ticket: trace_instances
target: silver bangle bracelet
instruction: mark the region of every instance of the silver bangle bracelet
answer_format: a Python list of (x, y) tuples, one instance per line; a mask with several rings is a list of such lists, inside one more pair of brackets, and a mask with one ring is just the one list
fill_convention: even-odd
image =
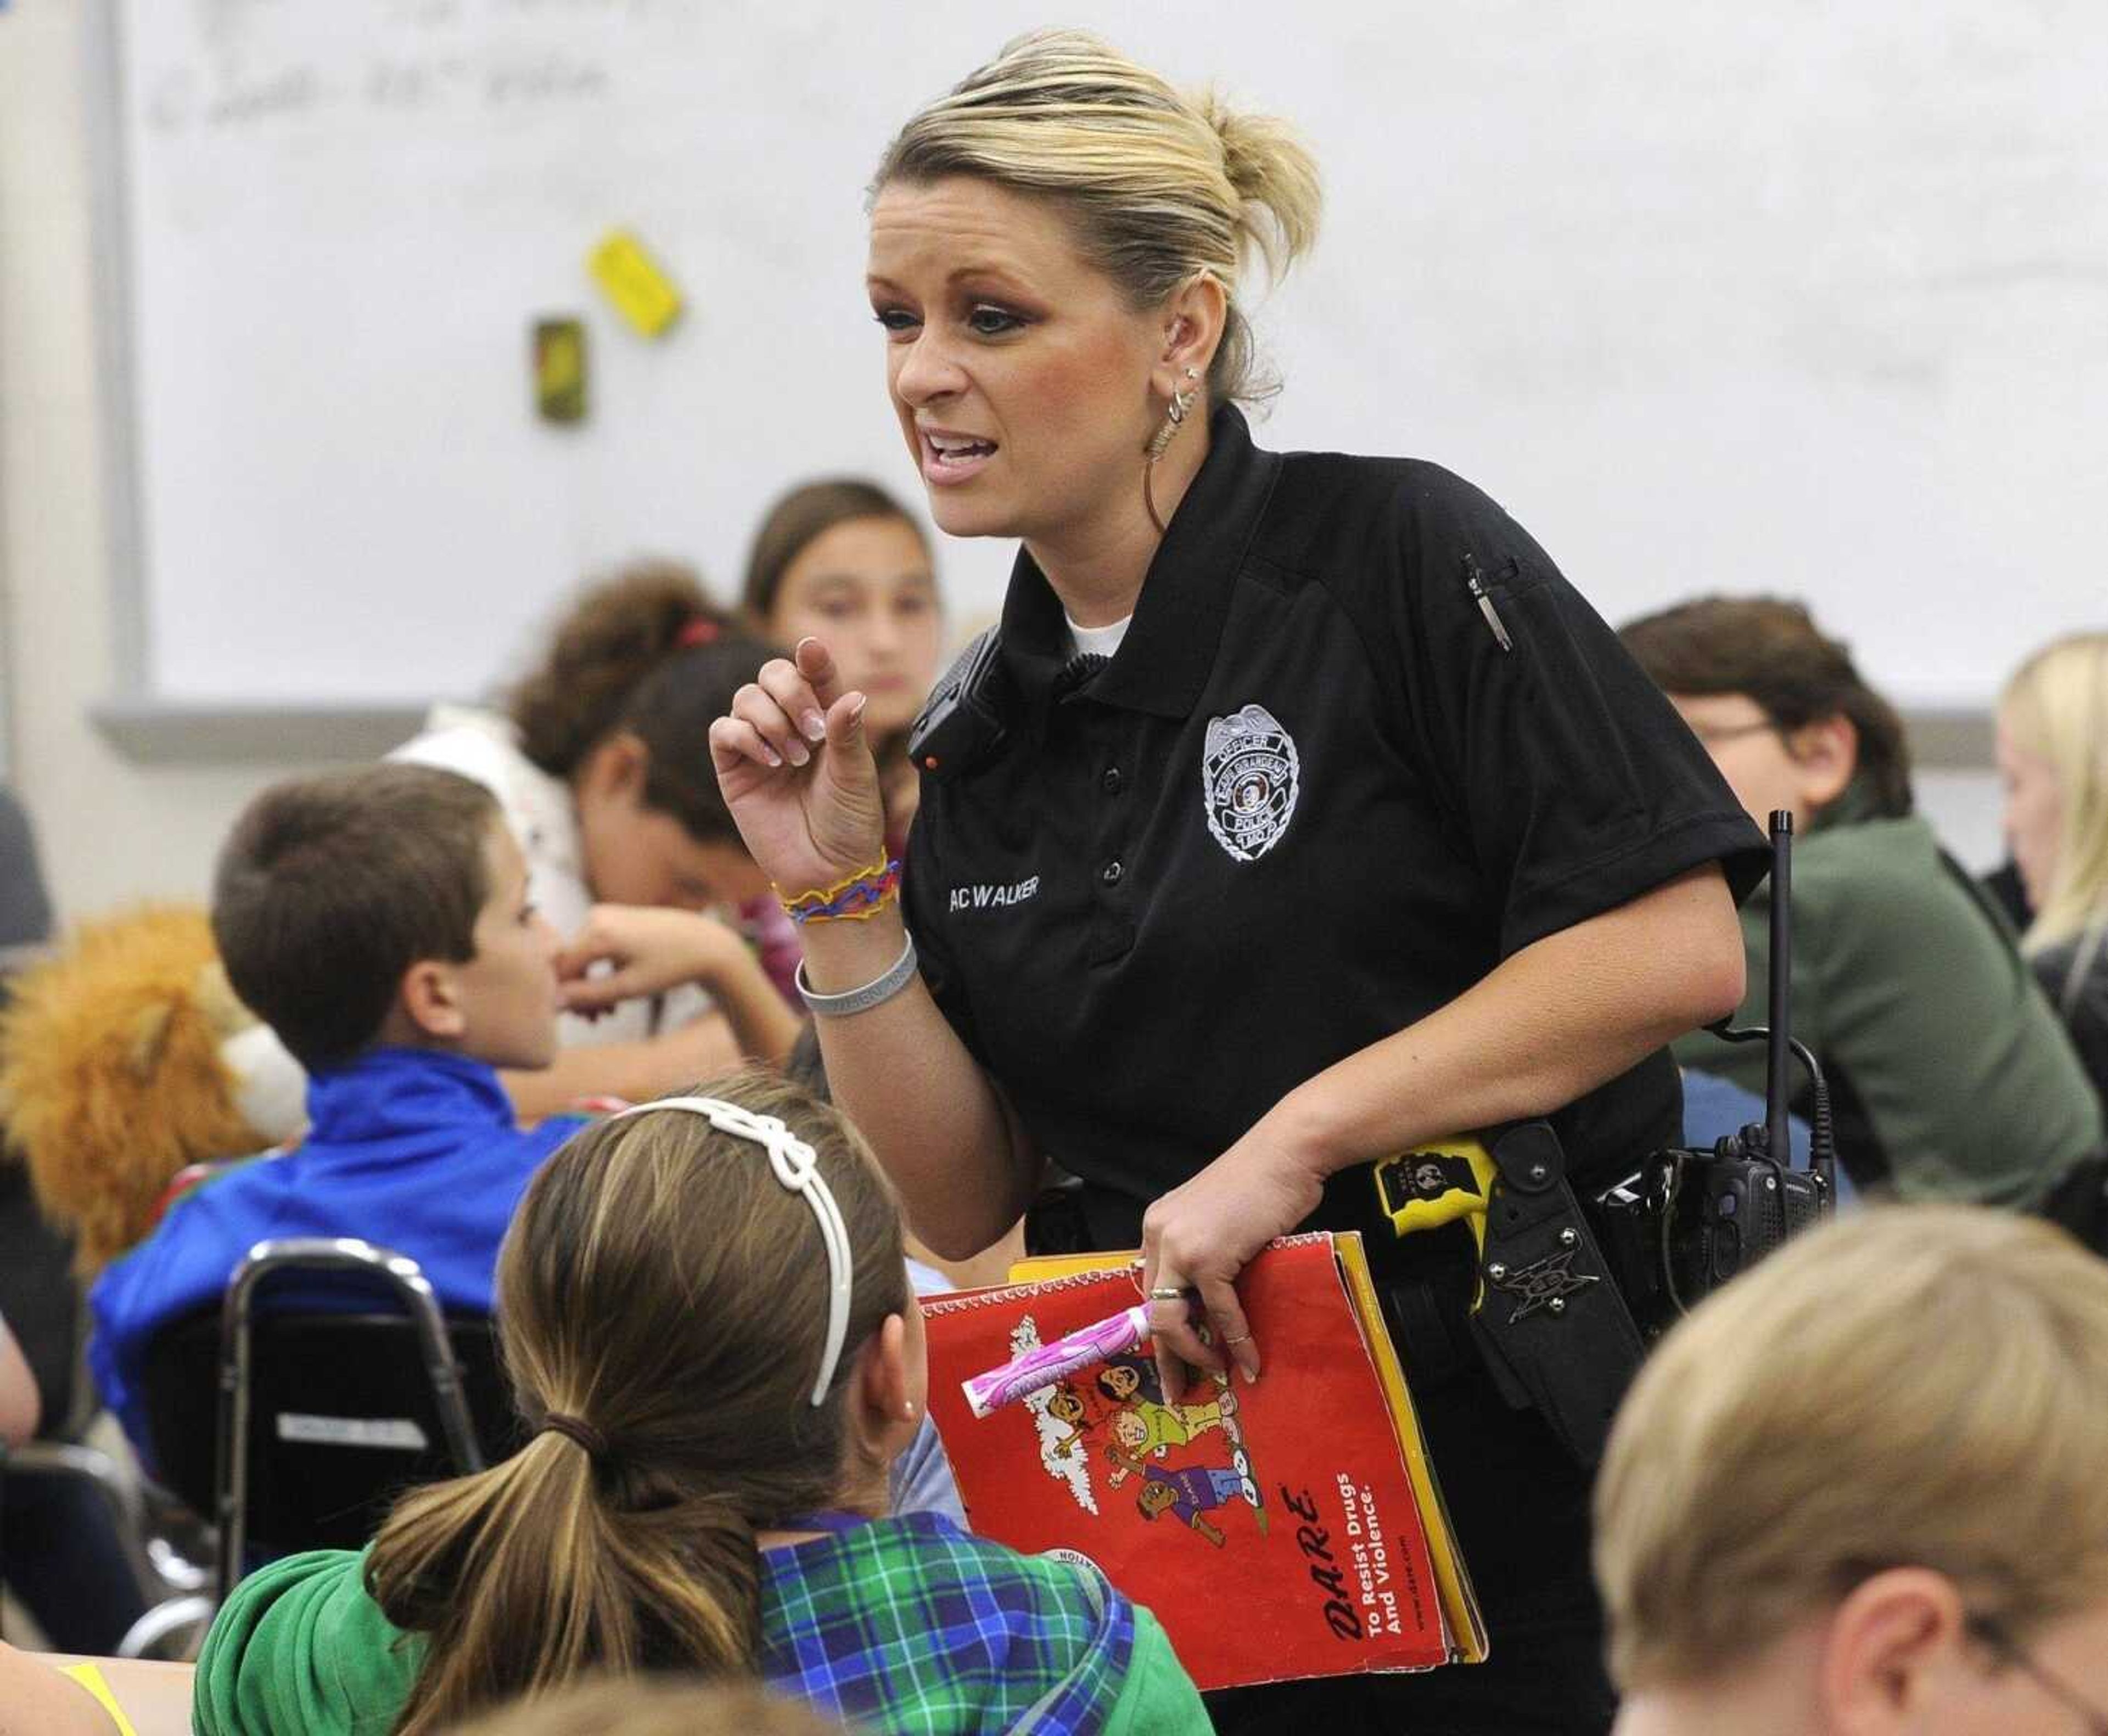
[(795, 986), (809, 1009), (818, 1017), (838, 1018), (861, 1013), (882, 1004), (904, 990), (917, 974), (917, 959), (911, 934), (899, 958), (883, 974), (858, 987), (837, 994), (820, 994), (810, 987), (803, 960), (799, 962), (795, 973)]

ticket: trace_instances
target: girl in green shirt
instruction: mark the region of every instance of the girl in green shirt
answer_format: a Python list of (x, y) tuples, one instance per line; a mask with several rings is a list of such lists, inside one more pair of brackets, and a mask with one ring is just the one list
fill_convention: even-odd
[(1156, 1623), (1084, 1566), (1015, 1554), (927, 1513), (888, 1518), (886, 1468), (916, 1435), (927, 1389), (922, 1325), (906, 1278), (897, 1205), (845, 1120), (773, 1076), (754, 1071), (718, 1082), (714, 1096), (663, 1100), (585, 1129), (552, 1156), (529, 1188), (500, 1254), (497, 1319), (529, 1444), (493, 1470), (411, 1493), (363, 1556), (329, 1551), (282, 1560), (241, 1581), (223, 1606), (197, 1668), (195, 1722), (201, 1736), (432, 1736), (471, 1714), (592, 1671), (681, 1671), (759, 1680), (862, 1727), (939, 1736), (1023, 1729), (1047, 1733), (1206, 1732), (1207, 1714)]

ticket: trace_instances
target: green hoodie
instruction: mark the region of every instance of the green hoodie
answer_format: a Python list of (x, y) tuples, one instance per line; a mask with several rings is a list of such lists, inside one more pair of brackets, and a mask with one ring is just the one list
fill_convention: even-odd
[[(1025, 1557), (960, 1531), (942, 1516), (923, 1513), (882, 1521), (763, 1554), (762, 1677), (862, 1729), (919, 1736), (989, 1736), (1008, 1729), (1067, 1736), (1201, 1736), (1213, 1729), (1199, 1696), (1153, 1617), (1112, 1591), (1092, 1570), (1047, 1557)], [(364, 1590), (364, 1556), (331, 1550), (286, 1558), (243, 1580), (219, 1612), (196, 1669), (193, 1717), (198, 1736), (386, 1736), (401, 1712), (423, 1659), (425, 1642), (394, 1629)]]

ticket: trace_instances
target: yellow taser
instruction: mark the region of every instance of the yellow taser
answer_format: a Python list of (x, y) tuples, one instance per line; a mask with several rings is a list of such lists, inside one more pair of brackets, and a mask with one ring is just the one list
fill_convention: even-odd
[(1380, 1211), (1401, 1237), (1461, 1221), (1467, 1223), (1473, 1235), (1475, 1255), (1483, 1257), (1492, 1186), (1498, 1170), (1489, 1151), (1476, 1139), (1459, 1137), (1439, 1140), (1424, 1147), (1377, 1161), (1372, 1167)]

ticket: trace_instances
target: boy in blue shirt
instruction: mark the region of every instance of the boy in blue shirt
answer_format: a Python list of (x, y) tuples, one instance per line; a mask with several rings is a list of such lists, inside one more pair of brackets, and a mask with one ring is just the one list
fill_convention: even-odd
[(218, 1302), (235, 1266), (257, 1241), (298, 1236), (361, 1237), (415, 1259), (446, 1308), (489, 1312), (498, 1244), (531, 1173), (581, 1122), (565, 1116), (522, 1131), (494, 1069), (547, 1067), (556, 1052), (558, 938), (527, 899), (527, 866), (494, 800), (483, 787), (455, 774), (415, 765), (389, 764), (273, 786), (238, 821), (218, 864), (214, 929), (232, 986), (309, 1071), (309, 1134), (292, 1153), (232, 1168), (178, 1200), (153, 1236), (107, 1270), (93, 1289), (91, 1365), (103, 1399), (151, 1464), (141, 1378), (151, 1341), (164, 1325)]

